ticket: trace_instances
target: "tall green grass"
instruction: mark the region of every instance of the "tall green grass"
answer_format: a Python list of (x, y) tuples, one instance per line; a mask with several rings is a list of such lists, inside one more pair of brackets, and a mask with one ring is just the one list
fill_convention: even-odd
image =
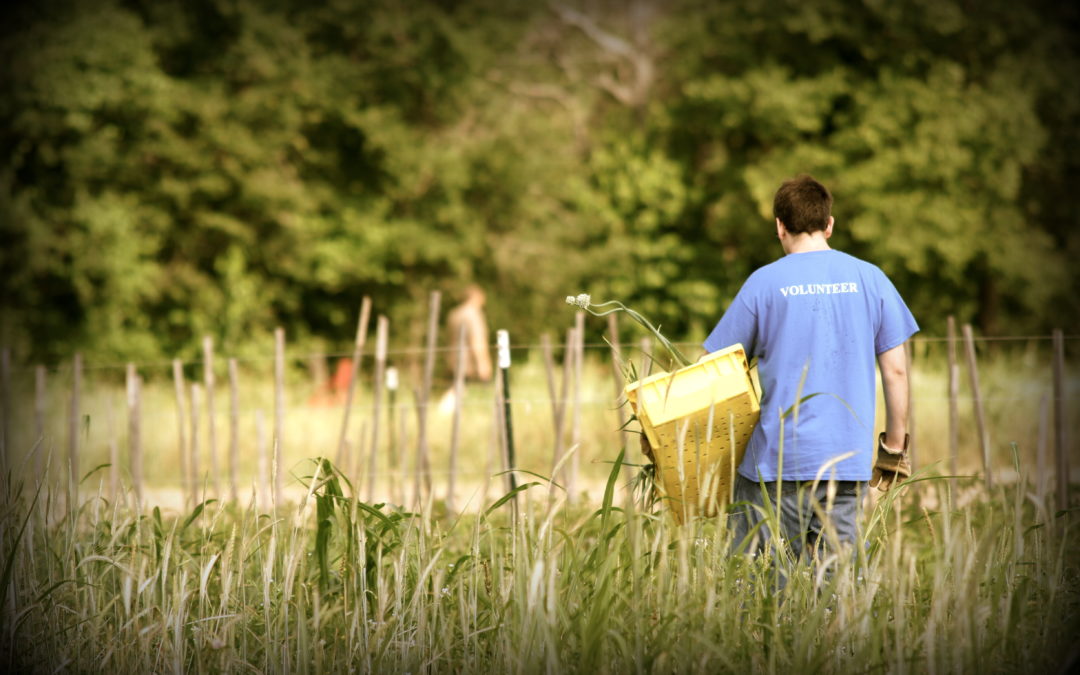
[[(285, 464), (288, 503), (257, 511), (247, 493), (238, 503), (207, 502), (185, 511), (158, 499), (158, 490), (176, 485), (175, 416), (168, 377), (149, 379), (143, 408), (148, 496), (138, 512), (128, 491), (113, 497), (104, 490), (108, 452), (105, 403), (112, 398), (122, 465), (126, 463), (121, 385), (96, 372), (84, 391), (83, 470), (89, 473), (77, 498), (62, 489), (65, 398), (64, 384), (53, 377), (45, 438), (35, 442), (27, 423), (13, 430), (11, 491), (0, 499), (0, 668), (8, 672), (784, 672), (1057, 672), (1080, 631), (1080, 561), (1076, 511), (1053, 512), (1044, 484), (1034, 484), (1039, 398), (1049, 390), (1049, 368), (1037, 351), (1003, 351), (980, 363), (995, 465), (1011, 475), (988, 493), (976, 478), (936, 479), (947, 467), (945, 381), (940, 349), (930, 343), (917, 354), (914, 381), (920, 474), (906, 489), (871, 503), (864, 515), (863, 538), (854, 549), (806, 566), (770, 551), (755, 559), (729, 553), (729, 535), (723, 517), (676, 527), (665, 514), (629, 508), (616, 457), (620, 451), (608, 361), (588, 361), (583, 389), (582, 464), (586, 500), (547, 483), (553, 442), (543, 372), (536, 361), (515, 365), (515, 428), (524, 488), (512, 499), (484, 489), (492, 425), (491, 389), (474, 385), (466, 400), (461, 452), (463, 513), (446, 513), (439, 474), (434, 498), (412, 509), (356, 499), (355, 466), (343, 475), (330, 462), (311, 458), (335, 446), (341, 408), (303, 408), (304, 382), (292, 381)], [(273, 410), (269, 382), (254, 371), (244, 376), (240, 485), (251, 486), (254, 473), (252, 410)], [(976, 475), (980, 469), (968, 400), (961, 400), (960, 474)], [(437, 471), (446, 466), (445, 430), (450, 420), (432, 413), (432, 462)], [(400, 470), (409, 470), (415, 435), (411, 411), (408, 415)], [(32, 420), (32, 395), (15, 399), (14, 420)], [(42, 484), (33, 467), (39, 455), (51, 461), (50, 481)], [(354, 442), (370, 401), (364, 394)], [(1069, 416), (1070, 435), (1077, 439), (1078, 416)], [(1076, 401), (1077, 377), (1068, 377), (1071, 400)]]
[(570, 507), (560, 489), (537, 479), (510, 500), (494, 500), (476, 512), (442, 515), (431, 501), (416, 513), (353, 499), (349, 483), (325, 460), (306, 464), (303, 499), (267, 514), (216, 501), (174, 518), (152, 508), (141, 514), (99, 495), (70, 506), (53, 522), (46, 517), (58, 495), (22, 488), (3, 506), (4, 603), (0, 667), (9, 672), (749, 672), (1056, 672), (1079, 633), (1080, 577), (1075, 512), (1052, 513), (1022, 481), (985, 494), (978, 485), (962, 483), (964, 507), (942, 479), (920, 480), (880, 500), (867, 512), (860, 544), (807, 565), (767, 553), (756, 558), (729, 554), (729, 535), (723, 517), (675, 527), (667, 516), (633, 509), (619, 497), (620, 464), (613, 463), (599, 504)]

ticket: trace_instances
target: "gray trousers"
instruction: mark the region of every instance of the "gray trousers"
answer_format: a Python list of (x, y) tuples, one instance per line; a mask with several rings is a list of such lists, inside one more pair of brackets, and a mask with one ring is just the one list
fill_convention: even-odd
[(854, 545), (857, 540), (860, 506), (866, 487), (866, 481), (833, 481), (835, 491), (830, 502), (828, 481), (821, 481), (815, 489), (812, 481), (782, 481), (779, 508), (779, 533), (772, 532), (773, 523), (768, 520), (762, 509), (767, 498), (770, 504), (776, 500), (776, 482), (764, 483), (766, 495), (762, 495), (761, 485), (737, 474), (734, 492), (734, 502), (728, 521), (733, 531), (732, 552), (741, 551), (755, 555), (763, 549), (767, 541), (778, 534), (796, 558), (805, 556), (815, 557), (834, 543)]

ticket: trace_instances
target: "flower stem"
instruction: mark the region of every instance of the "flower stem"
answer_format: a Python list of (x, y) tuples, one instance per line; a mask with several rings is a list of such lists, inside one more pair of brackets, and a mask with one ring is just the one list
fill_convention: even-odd
[[(602, 317), (617, 311), (623, 311), (653, 334), (656, 338), (668, 351), (679, 365), (681, 367), (691, 365), (691, 361), (661, 333), (658, 328), (637, 312), (627, 307), (619, 301), (609, 301), (602, 303), (591, 303), (578, 305), (594, 316)], [(603, 308), (611, 308), (599, 311)]]

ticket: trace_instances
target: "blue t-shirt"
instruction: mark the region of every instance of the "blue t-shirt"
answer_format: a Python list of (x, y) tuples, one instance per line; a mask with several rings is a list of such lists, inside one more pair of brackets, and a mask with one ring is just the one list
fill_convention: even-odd
[[(794, 410), (783, 419), (783, 480), (812, 480), (824, 464), (846, 452), (856, 453), (822, 473), (823, 479), (863, 481), (871, 477), (874, 451), (875, 381), (875, 356), (905, 342), (919, 327), (892, 283), (877, 266), (832, 249), (788, 255), (755, 271), (747, 280), (703, 345), (709, 353), (740, 342), (750, 357), (757, 356), (762, 392), (761, 419), (753, 433), (738, 472), (749, 480), (777, 481), (782, 416), (801, 398), (796, 426)], [(799, 397), (799, 387), (805, 368), (806, 376)]]

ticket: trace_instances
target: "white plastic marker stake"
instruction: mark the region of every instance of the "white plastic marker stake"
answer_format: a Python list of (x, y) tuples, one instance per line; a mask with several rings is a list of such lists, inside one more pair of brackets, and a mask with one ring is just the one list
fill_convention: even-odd
[[(390, 479), (390, 490), (392, 500), (397, 493), (397, 479), (396, 475), (399, 469), (400, 458), (397, 446), (398, 442), (396, 420), (396, 397), (399, 386), (399, 376), (397, 368), (393, 366), (387, 366), (385, 373), (385, 385), (388, 397), (387, 416), (388, 440), (388, 468)], [(404, 495), (398, 497), (399, 501), (404, 501)]]
[(511, 363), (510, 356), (509, 339), (508, 332), (503, 329), (497, 330), (497, 357), (498, 367), (504, 370), (509, 368)]
[(516, 490), (516, 482), (513, 470), (515, 464), (513, 431), (511, 413), (511, 398), (508, 373), (511, 363), (508, 331), (500, 328), (497, 332), (497, 364), (501, 373), (503, 392), (504, 415), (507, 445), (507, 458), (511, 491)]

